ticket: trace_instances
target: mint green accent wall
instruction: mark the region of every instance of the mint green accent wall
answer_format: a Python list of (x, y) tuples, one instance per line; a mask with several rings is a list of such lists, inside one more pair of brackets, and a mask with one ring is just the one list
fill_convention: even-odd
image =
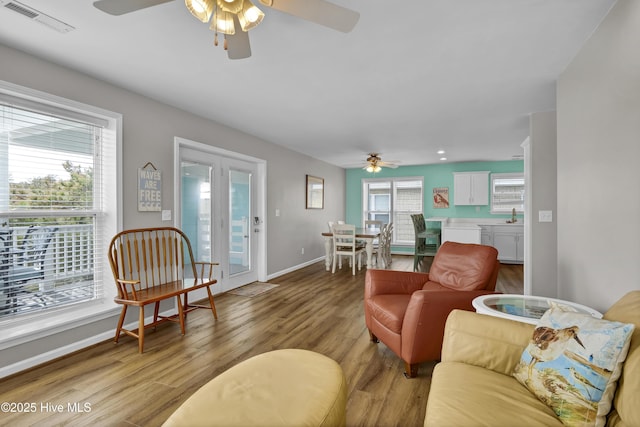
[[(490, 213), (490, 206), (453, 206), (453, 172), (486, 171), (493, 173), (503, 173), (524, 172), (524, 163), (521, 159), (512, 161), (476, 162), (451, 163), (432, 165), (401, 166), (395, 169), (383, 168), (381, 172), (373, 174), (361, 169), (346, 169), (346, 222), (358, 225), (362, 224), (362, 179), (397, 177), (424, 177), (424, 202), (423, 212), (426, 218), (433, 216), (455, 218), (509, 218), (511, 215), (499, 215)], [(432, 192), (435, 187), (449, 187), (450, 208), (433, 208)], [(517, 216), (522, 219), (522, 214)]]

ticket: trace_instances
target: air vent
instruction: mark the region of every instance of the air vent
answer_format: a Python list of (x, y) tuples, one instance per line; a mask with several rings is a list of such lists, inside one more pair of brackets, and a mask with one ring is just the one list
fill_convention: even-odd
[(75, 29), (74, 27), (52, 17), (15, 0), (0, 0), (0, 3), (7, 9), (20, 14), (39, 23), (44, 25), (61, 33), (66, 33)]
[(6, 4), (5, 3), (5, 7), (13, 11), (21, 14), (31, 19), (35, 18), (39, 15), (38, 13), (25, 7), (21, 5), (16, 2), (10, 2)]

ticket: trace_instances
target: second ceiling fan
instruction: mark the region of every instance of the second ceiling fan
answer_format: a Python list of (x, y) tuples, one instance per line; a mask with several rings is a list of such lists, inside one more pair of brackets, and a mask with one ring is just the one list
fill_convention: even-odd
[(381, 167), (394, 168), (398, 168), (397, 161), (384, 161), (380, 158), (379, 153), (370, 153), (367, 159), (367, 163), (363, 167), (367, 172), (374, 173), (381, 171)]
[[(210, 29), (215, 32), (215, 39), (216, 45), (218, 32), (224, 36), (224, 45), (230, 59), (241, 59), (251, 57), (251, 52), (248, 31), (258, 25), (264, 17), (264, 13), (249, 0), (185, 0), (186, 7), (196, 18), (205, 23), (210, 23)], [(345, 33), (350, 32), (356, 24), (360, 16), (358, 12), (337, 5), (324, 0), (259, 0), (259, 4)], [(169, 2), (175, 0), (99, 0), (92, 3), (95, 7), (106, 13), (117, 16)]]

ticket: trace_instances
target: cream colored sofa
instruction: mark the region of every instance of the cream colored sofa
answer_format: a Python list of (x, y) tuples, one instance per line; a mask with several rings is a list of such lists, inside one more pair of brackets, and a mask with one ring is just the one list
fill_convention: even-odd
[[(534, 396), (511, 375), (532, 335), (533, 325), (456, 309), (450, 315), (446, 324), (441, 361), (434, 369), (424, 423), (425, 427), (472, 426), (506, 427), (519, 426), (563, 426), (552, 410)], [(607, 426), (624, 427), (640, 427), (640, 291), (634, 291), (627, 294), (607, 311), (603, 318), (626, 323), (634, 323), (636, 327), (615, 395), (612, 409), (607, 418)]]

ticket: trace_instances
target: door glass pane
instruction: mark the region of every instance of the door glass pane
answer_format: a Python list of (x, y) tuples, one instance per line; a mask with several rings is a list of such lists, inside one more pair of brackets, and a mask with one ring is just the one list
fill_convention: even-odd
[(229, 177), (229, 205), (230, 209), (229, 246), (229, 260), (230, 274), (233, 275), (251, 270), (250, 260), (251, 218), (251, 173), (234, 170), (230, 170)]
[(211, 243), (214, 237), (211, 226), (212, 222), (211, 184), (212, 166), (186, 161), (181, 161), (181, 170), (182, 187), (181, 196), (181, 227), (190, 240), (196, 261), (212, 261), (212, 250)]

